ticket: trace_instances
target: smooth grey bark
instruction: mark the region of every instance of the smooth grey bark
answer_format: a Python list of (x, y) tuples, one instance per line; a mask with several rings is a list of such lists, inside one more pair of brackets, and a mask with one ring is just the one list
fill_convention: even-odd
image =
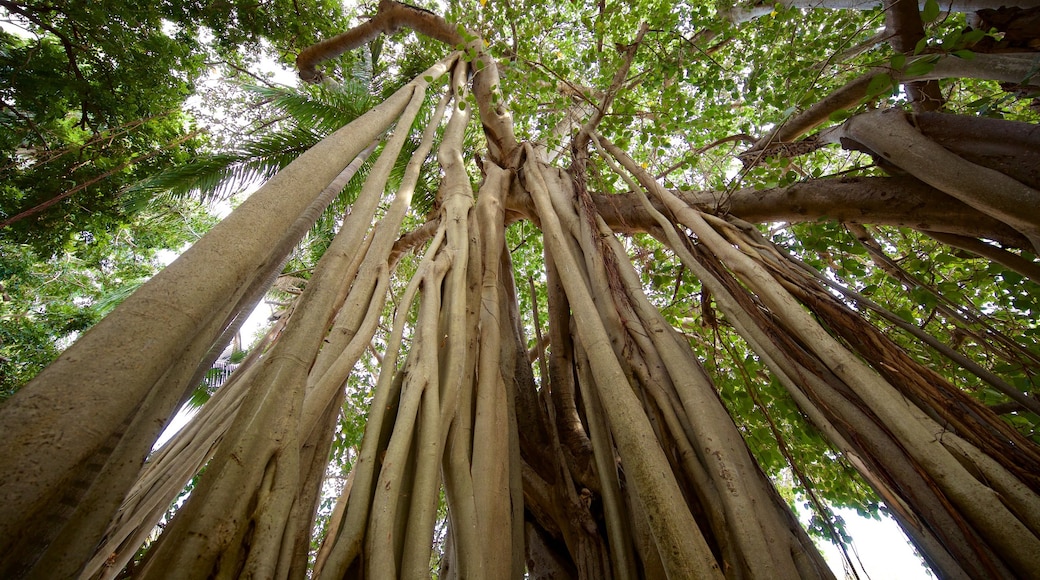
[[(779, 0), (775, 2), (762, 2), (747, 6), (737, 5), (720, 11), (720, 17), (733, 24), (742, 24), (765, 16), (773, 12), (777, 3), (787, 8), (814, 9), (819, 8), (837, 10), (843, 9), (860, 10), (871, 10), (882, 5), (882, 0)], [(997, 9), (1003, 6), (1025, 8), (1040, 7), (1040, 0), (937, 0), (941, 11), (948, 12), (974, 12), (985, 9)], [(918, 0), (918, 8), (924, 9), (925, 0)]]
[[(984, 9), (996, 9), (1002, 6), (1028, 8), (1040, 6), (1040, 0), (938, 0), (940, 10), (951, 12), (973, 12)], [(779, 4), (789, 7), (795, 7), (808, 9), (816, 8), (867, 10), (875, 8), (883, 3), (879, 0), (779, 0)], [(918, 7), (923, 8), (925, 4), (925, 0), (918, 0)]]

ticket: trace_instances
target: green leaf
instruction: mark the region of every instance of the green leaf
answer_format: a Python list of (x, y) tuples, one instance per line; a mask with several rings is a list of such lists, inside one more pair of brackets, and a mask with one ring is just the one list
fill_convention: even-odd
[(834, 122), (841, 122), (849, 118), (852, 114), (849, 110), (843, 109), (831, 113), (829, 116), (829, 119)]
[(926, 74), (934, 68), (934, 62), (929, 62), (929, 58), (917, 60), (911, 63), (904, 71), (907, 76), (917, 76)]
[(926, 23), (933, 21), (938, 17), (940, 10), (937, 0), (927, 0), (921, 14), (922, 21)]
[(915, 45), (913, 53), (915, 56), (921, 54), (927, 46), (928, 42), (927, 36), (919, 40)]
[(970, 50), (965, 49), (959, 50), (953, 52), (952, 54), (957, 57), (967, 60), (971, 60), (975, 58), (976, 54)]
[(965, 46), (971, 46), (978, 42), (987, 35), (986, 31), (980, 29), (976, 29), (964, 33), (961, 37), (960, 42)]
[(902, 70), (905, 65), (906, 61), (906, 56), (903, 54), (895, 54), (890, 60), (890, 64), (893, 70)]
[(867, 93), (868, 97), (877, 96), (890, 90), (893, 85), (892, 77), (886, 73), (881, 73), (872, 78), (869, 83), (867, 89)]
[(952, 30), (943, 36), (941, 40), (941, 44), (946, 50), (951, 50), (961, 45), (962, 34), (961, 30)]

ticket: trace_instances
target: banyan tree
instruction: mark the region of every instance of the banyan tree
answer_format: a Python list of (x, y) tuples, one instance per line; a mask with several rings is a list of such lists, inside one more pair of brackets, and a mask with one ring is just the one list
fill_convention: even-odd
[[(788, 2), (714, 10), (715, 26), (690, 31), (691, 7), (681, 3), (640, 12), (607, 2), (561, 7), (566, 17), (520, 2), (452, 9), (458, 21), (392, 0), (382, 0), (359, 25), (298, 55), (299, 77), (335, 90), (337, 80), (318, 71), (322, 63), (379, 43), (426, 42), (439, 57), (384, 100), (298, 156), (167, 268), (147, 282), (0, 408), (0, 575), (6, 578), (415, 578), (805, 578), (833, 576), (791, 504), (809, 505), (822, 534), (841, 538), (813, 464), (827, 463), (884, 505), (934, 571), (943, 578), (1026, 578), (1040, 572), (1040, 448), (1036, 445), (1040, 220), (1040, 134), (1030, 102), (1040, 93), (1040, 39), (1035, 2), (1000, 8), (985, 2)], [(759, 68), (733, 60), (734, 31), (764, 31), (826, 8), (837, 16), (871, 9), (873, 29), (859, 30), (815, 69), (831, 88), (810, 100), (789, 93), (788, 109), (753, 127), (694, 147), (696, 131), (673, 121), (709, 89), (689, 82), (685, 65), (738, 71), (749, 108)], [(287, 310), (187, 424), (156, 449), (159, 434), (199, 385), (317, 219), (352, 178), (361, 191), (335, 222), (337, 232)], [(586, 71), (531, 61), (533, 39), (509, 24), (538, 18), (582, 39)], [(330, 469), (330, 456), (347, 414), (362, 416), (363, 437), (348, 450), (349, 470)], [(412, 199), (422, 176), (434, 174), (436, 198), (421, 214)], [(964, 23), (959, 36), (929, 42), (936, 17)], [(838, 67), (871, 51), (891, 55), (866, 67)], [(707, 161), (716, 165), (717, 182), (694, 179)], [(407, 69), (408, 51), (396, 51), (398, 71)], [(553, 101), (533, 105), (524, 88)], [(819, 171), (837, 157), (846, 170)], [(364, 410), (351, 397), (365, 384)]]

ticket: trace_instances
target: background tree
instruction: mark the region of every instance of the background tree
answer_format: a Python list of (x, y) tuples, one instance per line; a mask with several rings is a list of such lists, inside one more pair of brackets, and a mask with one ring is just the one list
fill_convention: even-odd
[(277, 12), (257, 11), (251, 5), (159, 3), (137, 4), (75, 1), (63, 3), (0, 1), (0, 15), (6, 27), (0, 33), (0, 184), (0, 282), (6, 290), (1, 315), (6, 323), (0, 336), (0, 391), (6, 397), (53, 359), (61, 346), (97, 319), (90, 306), (126, 294), (125, 284), (152, 275), (161, 265), (148, 263), (156, 249), (179, 249), (205, 231), (199, 210), (166, 190), (139, 187), (141, 180), (194, 159), (214, 145), (211, 138), (181, 107), (209, 70), (247, 71), (258, 63), (261, 54), (290, 54), (345, 25), (332, 3), (306, 2), (271, 4)]
[[(361, 24), (299, 54), (301, 78), (332, 81), (316, 64), (372, 42), (368, 55), (439, 51), (438, 60), (366, 113), (302, 153), (171, 266), (150, 280), (0, 409), (0, 425), (10, 440), (0, 492), (1, 568), (9, 575), (115, 575), (125, 566), (139, 576), (389, 577), (437, 574), (488, 577), (830, 576), (774, 481), (791, 481), (817, 515), (813, 531), (842, 537), (830, 505), (869, 507), (880, 497), (934, 569), (945, 577), (1027, 576), (1040, 566), (1040, 456), (1035, 441), (1037, 219), (1036, 124), (1030, 105), (1037, 59), (1020, 33), (1031, 12), (976, 13), (968, 30), (963, 15), (890, 2), (878, 10), (737, 9), (668, 4), (579, 6), (550, 13), (536, 5), (456, 7), (446, 20), (431, 12), (385, 0)], [(141, 467), (162, 426), (191, 393), (233, 327), (253, 304), (376, 141), (384, 142), (359, 192), (294, 305), (186, 428)], [(365, 381), (374, 389), (363, 435), (327, 526), (313, 526), (343, 411)], [(431, 154), (442, 171), (433, 206), (421, 215), (408, 208)], [(193, 491), (139, 561), (133, 557), (189, 479)], [(437, 41), (410, 45), (401, 28)], [(466, 140), (467, 127), (479, 120), (483, 140)], [(388, 186), (409, 141), (404, 172)]]

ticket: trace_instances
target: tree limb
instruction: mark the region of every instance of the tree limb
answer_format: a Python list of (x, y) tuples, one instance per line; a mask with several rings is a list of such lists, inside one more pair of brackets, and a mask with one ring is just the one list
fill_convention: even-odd
[(835, 137), (844, 142), (850, 140), (864, 145), (882, 159), (892, 163), (913, 176), (986, 214), (1011, 226), (1030, 239), (1034, 247), (1040, 248), (1040, 191), (998, 171), (968, 161), (931, 140), (911, 125), (905, 114), (900, 109), (887, 109), (853, 117), (846, 122)]
[(454, 27), (439, 15), (424, 9), (391, 0), (380, 0), (376, 17), (346, 32), (307, 48), (297, 57), (297, 66), (301, 79), (310, 82), (318, 82), (323, 78), (316, 68), (318, 63), (333, 58), (373, 40), (380, 34), (390, 34), (402, 28), (407, 28), (453, 47), (464, 47), (477, 56), (473, 61), (474, 74), (472, 82), (473, 93), (477, 100), (482, 124), (489, 143), (489, 158), (505, 168), (511, 165), (505, 161), (517, 150), (517, 142), (513, 130), (511, 114), (505, 106), (505, 99), (493, 97), (499, 90), (497, 63), (485, 52), (482, 39), (471, 31)]
[(426, 10), (391, 0), (380, 0), (376, 16), (364, 23), (334, 37), (311, 46), (301, 52), (297, 59), (297, 66), (300, 78), (308, 82), (318, 82), (322, 80), (322, 74), (316, 69), (317, 63), (337, 57), (374, 39), (381, 34), (392, 34), (401, 28), (406, 27), (452, 46), (464, 44), (464, 39), (439, 16)]
[[(759, 141), (748, 153), (765, 148), (768, 144), (779, 141), (785, 142), (792, 141), (827, 121), (831, 113), (857, 106), (867, 95), (867, 89), (873, 79), (883, 74), (888, 74), (894, 82), (908, 82), (960, 77), (992, 80), (1008, 83), (1026, 83), (1035, 72), (1037, 57), (1036, 53), (1006, 53), (997, 55), (991, 54), (977, 54), (971, 61), (951, 56), (940, 56), (930, 71), (921, 75), (908, 76), (887, 68), (877, 68), (839, 88), (801, 113), (789, 119)], [(920, 58), (935, 58), (935, 55), (926, 55)]]

